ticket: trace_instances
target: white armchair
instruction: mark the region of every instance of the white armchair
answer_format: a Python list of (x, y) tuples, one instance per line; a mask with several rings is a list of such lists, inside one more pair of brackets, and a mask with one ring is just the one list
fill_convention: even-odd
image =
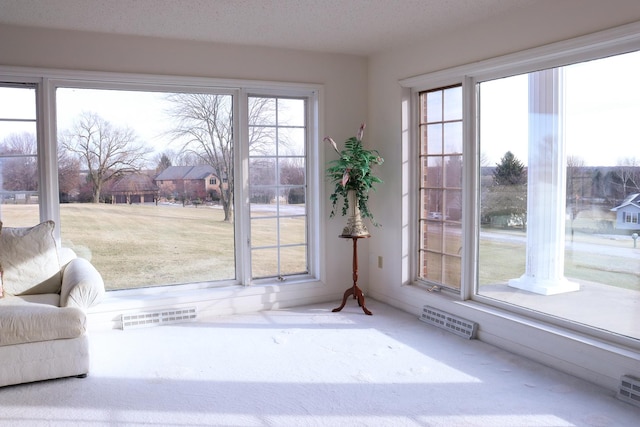
[(2, 277), (0, 284), (0, 373), (0, 386), (71, 376), (86, 376), (89, 371), (89, 348), (86, 333), (86, 317), (85, 310), (99, 302), (105, 291), (101, 275), (89, 261), (78, 257), (69, 249), (58, 249), (53, 236), (54, 222), (48, 221), (31, 228), (5, 228), (0, 230), (0, 270)]

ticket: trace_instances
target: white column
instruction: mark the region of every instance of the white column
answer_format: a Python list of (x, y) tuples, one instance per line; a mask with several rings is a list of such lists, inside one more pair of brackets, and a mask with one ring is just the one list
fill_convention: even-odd
[(563, 92), (562, 71), (558, 69), (550, 69), (529, 74), (529, 151), (528, 158), (526, 271), (520, 278), (509, 280), (509, 286), (544, 295), (550, 295), (579, 290), (579, 284), (568, 280), (564, 276), (565, 221), (566, 209), (566, 161), (563, 125)]

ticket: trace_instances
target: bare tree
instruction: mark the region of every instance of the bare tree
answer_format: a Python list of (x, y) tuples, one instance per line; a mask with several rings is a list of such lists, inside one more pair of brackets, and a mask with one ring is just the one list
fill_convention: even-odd
[(20, 134), (11, 134), (5, 138), (0, 146), (0, 151), (4, 156), (8, 156), (3, 163), (1, 180), (3, 189), (11, 191), (38, 191), (38, 174), (36, 152), (37, 154), (37, 144), (35, 134), (25, 132)]
[[(569, 155), (567, 158), (567, 183), (566, 181), (567, 189), (566, 193), (568, 198), (576, 202), (583, 197), (585, 193), (585, 180), (584, 171), (586, 164), (585, 160), (579, 156)], [(586, 184), (591, 185), (588, 181)]]
[(617, 165), (613, 172), (614, 176), (618, 178), (620, 181), (622, 196), (623, 199), (633, 192), (638, 192), (640, 189), (640, 160), (635, 157), (626, 157), (618, 160)]
[[(187, 157), (191, 155), (197, 157), (201, 164), (207, 164), (212, 166), (222, 181), (220, 199), (224, 213), (224, 221), (233, 223), (234, 167), (234, 134), (233, 125), (232, 96), (228, 95), (185, 93), (169, 94), (167, 99), (173, 104), (168, 113), (175, 121), (175, 127), (170, 133), (173, 139), (182, 142), (182, 155)], [(262, 152), (268, 150), (267, 143), (270, 139), (271, 128), (267, 127), (252, 126), (249, 133), (249, 144), (251, 152)], [(254, 124), (262, 122), (273, 100), (269, 98), (252, 98), (249, 108), (249, 122)]]
[(233, 128), (232, 97), (228, 95), (178, 93), (169, 95), (167, 98), (173, 105), (168, 113), (176, 122), (175, 127), (170, 133), (174, 139), (183, 142), (183, 153), (196, 156), (202, 163), (211, 165), (224, 183), (226, 179), (226, 186), (222, 187), (220, 198), (224, 213), (224, 221), (233, 222), (233, 166), (233, 155), (234, 151), (233, 140)]
[(61, 135), (63, 149), (76, 154), (87, 168), (87, 178), (92, 186), (92, 195), (94, 204), (99, 202), (102, 189), (105, 183), (119, 178), (126, 174), (140, 172), (146, 162), (146, 156), (152, 151), (137, 141), (137, 137), (132, 129), (116, 127), (95, 113), (89, 112), (83, 112), (76, 121), (71, 130)]
[(60, 201), (68, 201), (76, 198), (80, 185), (80, 160), (75, 156), (64, 149), (62, 145), (58, 145), (57, 149), (58, 165), (58, 187)]

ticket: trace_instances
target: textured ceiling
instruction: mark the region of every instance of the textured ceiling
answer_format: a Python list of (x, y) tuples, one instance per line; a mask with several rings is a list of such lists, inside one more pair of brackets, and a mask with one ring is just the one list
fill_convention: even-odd
[(0, 23), (61, 29), (68, 29), (250, 45), (365, 55), (413, 43), (417, 40), (494, 16), (498, 16), (536, 1), (532, 0), (0, 0)]

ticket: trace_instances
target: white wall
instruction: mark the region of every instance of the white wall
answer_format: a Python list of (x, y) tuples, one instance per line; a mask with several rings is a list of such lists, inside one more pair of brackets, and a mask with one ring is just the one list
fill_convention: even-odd
[[(440, 295), (430, 294), (402, 283), (401, 266), (401, 173), (400, 79), (513, 52), (640, 20), (640, 3), (636, 0), (541, 0), (528, 9), (516, 11), (507, 16), (463, 28), (452, 28), (450, 32), (428, 40), (416, 40), (416, 45), (366, 58), (360, 57), (132, 37), (0, 26), (0, 65), (177, 75), (293, 82), (321, 83), (325, 89), (324, 127), (319, 130), (341, 141), (354, 134), (360, 122), (366, 118), (368, 125), (365, 143), (378, 147), (386, 161), (380, 173), (385, 182), (372, 197), (372, 209), (383, 228), (371, 230), (373, 237), (360, 246), (360, 282), (369, 295), (418, 315), (423, 305), (429, 304), (480, 322), (481, 339), (614, 389), (621, 374), (636, 372), (640, 358), (636, 352), (605, 346), (586, 338), (485, 308), (473, 308)], [(342, 224), (339, 218), (324, 223), (326, 244), (323, 248), (328, 266), (326, 283), (313, 286), (277, 286), (221, 290), (201, 295), (200, 307), (210, 313), (243, 311), (340, 299), (343, 291), (350, 283), (351, 242), (338, 239)], [(195, 295), (186, 294), (152, 304), (192, 304)], [(102, 310), (93, 317), (108, 323), (116, 313)], [(127, 301), (132, 307), (151, 303), (142, 298)], [(383, 268), (378, 270), (376, 258), (383, 255)], [(325, 205), (325, 218), (329, 211)], [(332, 153), (325, 149), (328, 158)]]
[[(639, 373), (640, 357), (638, 352), (606, 345), (587, 338), (471, 303), (464, 303), (441, 294), (427, 292), (402, 282), (401, 258), (403, 251), (401, 235), (402, 214), (401, 205), (402, 197), (401, 102), (403, 91), (398, 82), (402, 79), (544, 45), (640, 20), (640, 2), (633, 0), (607, 1), (589, 0), (539, 1), (531, 8), (514, 12), (508, 16), (463, 28), (452, 28), (450, 32), (428, 40), (417, 40), (415, 44), (404, 49), (375, 55), (369, 61), (369, 120), (372, 142), (386, 160), (380, 172), (385, 182), (372, 197), (372, 210), (384, 227), (376, 231), (369, 243), (369, 295), (419, 316), (423, 306), (427, 304), (478, 322), (480, 326), (479, 338), (483, 340), (613, 389), (618, 386), (621, 374)], [(383, 257), (383, 268), (379, 269), (376, 261), (379, 255)]]
[[(329, 134), (340, 141), (356, 133), (367, 112), (367, 61), (365, 57), (251, 47), (80, 32), (50, 30), (0, 25), (0, 66), (29, 67), (123, 73), (154, 74), (279, 82), (310, 83), (323, 85), (324, 108), (321, 112), (320, 137)], [(93, 324), (109, 325), (118, 319), (123, 307), (133, 311), (178, 306), (196, 305), (202, 315), (256, 310), (305, 304), (314, 302), (333, 301), (338, 305), (344, 292), (351, 284), (351, 262), (343, 262), (351, 257), (350, 243), (338, 238), (343, 225), (342, 218), (329, 220), (328, 191), (324, 191), (322, 219), (327, 219), (322, 228), (327, 243), (321, 250), (328, 266), (324, 283), (289, 284), (248, 288), (235, 288), (165, 294), (161, 297), (145, 295), (136, 297), (114, 298), (96, 308), (92, 316)], [(327, 146), (322, 149), (328, 158), (335, 153)], [(363, 268), (361, 277), (366, 281), (367, 269)]]

